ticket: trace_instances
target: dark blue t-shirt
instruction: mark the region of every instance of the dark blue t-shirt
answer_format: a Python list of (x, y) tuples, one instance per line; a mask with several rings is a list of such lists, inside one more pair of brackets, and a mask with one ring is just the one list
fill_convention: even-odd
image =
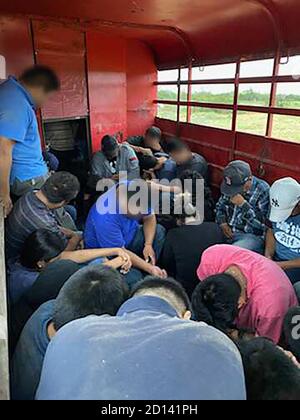
[(289, 217), (285, 222), (273, 223), (273, 231), (276, 241), (276, 259), (283, 261), (288, 261), (300, 258), (300, 215)]
[[(131, 244), (138, 230), (142, 217), (138, 218), (131, 218), (121, 212), (117, 202), (117, 190), (118, 186), (111, 188), (111, 189), (100, 197), (95, 205), (91, 209), (85, 225), (84, 238), (85, 247), (88, 249), (102, 248), (127, 247)], [(148, 214), (152, 214), (150, 210)]]
[(47, 328), (53, 317), (55, 300), (52, 300), (42, 305), (32, 316), (27, 322), (20, 337), (12, 359), (11, 376), (11, 384), (12, 398), (15, 400), (33, 400), (39, 383), (44, 357), (50, 341), (47, 332)]

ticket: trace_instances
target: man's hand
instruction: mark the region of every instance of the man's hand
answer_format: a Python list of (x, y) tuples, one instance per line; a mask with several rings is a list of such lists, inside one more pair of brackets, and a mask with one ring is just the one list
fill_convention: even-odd
[(231, 239), (233, 238), (233, 232), (230, 226), (226, 223), (225, 223), (220, 226), (226, 238)]
[(139, 152), (146, 156), (153, 156), (153, 153), (151, 149), (147, 148), (139, 147)]
[(231, 203), (235, 205), (236, 206), (240, 207), (244, 205), (246, 201), (244, 197), (240, 194), (239, 194), (235, 195), (235, 196), (231, 198)]
[(151, 273), (150, 273), (152, 276), (159, 277), (163, 279), (166, 279), (167, 277), (168, 276), (166, 271), (159, 268), (160, 267), (154, 266), (151, 269)]
[(126, 252), (126, 250), (122, 248), (118, 248), (117, 251), (117, 255), (123, 259), (124, 263), (122, 266), (122, 270), (127, 273), (129, 272), (132, 267), (132, 263), (130, 255)]
[(145, 261), (155, 266), (156, 262), (156, 257), (155, 252), (152, 246), (153, 245), (146, 244), (143, 251), (143, 254)]
[(12, 210), (13, 206), (11, 198), (9, 195), (5, 195), (7, 196), (0, 197), (0, 204), (3, 208), (4, 212), (4, 216), (5, 218), (9, 215)]

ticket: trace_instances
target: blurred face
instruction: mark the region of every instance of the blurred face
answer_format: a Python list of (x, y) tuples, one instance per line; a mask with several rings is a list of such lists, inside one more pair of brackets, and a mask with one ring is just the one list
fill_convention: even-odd
[(37, 108), (39, 108), (43, 106), (54, 94), (56, 92), (47, 92), (41, 87), (30, 87), (28, 89), (32, 97)]
[(170, 155), (175, 162), (179, 165), (185, 164), (185, 163), (189, 161), (191, 157), (191, 153), (189, 149), (182, 149), (182, 150), (170, 153)]
[(115, 150), (109, 153), (107, 153), (105, 154), (106, 158), (110, 161), (113, 161), (117, 159), (118, 158), (119, 150), (117, 147)]
[(160, 139), (158, 138), (146, 136), (145, 139), (145, 144), (146, 148), (149, 148), (155, 151), (159, 151), (158, 152), (161, 150)]

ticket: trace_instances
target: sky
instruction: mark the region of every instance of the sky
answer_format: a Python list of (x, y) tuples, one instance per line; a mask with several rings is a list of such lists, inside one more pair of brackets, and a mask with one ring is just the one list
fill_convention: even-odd
[[(235, 76), (236, 64), (231, 64), (208, 66), (204, 68), (193, 68), (193, 79), (198, 80), (224, 78), (234, 78)], [(274, 60), (264, 60), (249, 62), (245, 62), (241, 64), (240, 77), (272, 76)], [(282, 63), (280, 66), (279, 75), (291, 75), (295, 76), (295, 80), (300, 80), (300, 56), (288, 58), (282, 58)], [(192, 87), (194, 92), (208, 91), (214, 93), (224, 93), (233, 91), (233, 85), (202, 85)], [(300, 94), (300, 83), (278, 83), (278, 94)], [(240, 91), (250, 90), (251, 89), (260, 93), (270, 93), (270, 84), (258, 84), (248, 85), (240, 85)], [(158, 81), (173, 81), (177, 80), (178, 74), (178, 70), (171, 70), (169, 71), (163, 71), (158, 73)], [(182, 80), (187, 80), (188, 76), (188, 72), (185, 68), (182, 72)], [(169, 86), (166, 88), (173, 91), (177, 91), (176, 86)], [(163, 86), (161, 89), (165, 89)]]

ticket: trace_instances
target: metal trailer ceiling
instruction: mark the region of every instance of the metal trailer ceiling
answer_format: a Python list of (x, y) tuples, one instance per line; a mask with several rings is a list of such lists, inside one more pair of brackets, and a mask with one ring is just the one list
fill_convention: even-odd
[(73, 25), (92, 28), (109, 33), (141, 39), (153, 50), (158, 68), (168, 68), (188, 63), (192, 58), (196, 65), (230, 61), (239, 58), (251, 58), (267, 56), (280, 48), (284, 54), (293, 54), (300, 45), (300, 33), (299, 29), (300, 13), (300, 0), (84, 0), (42, 0), (11, 0), (7, 2), (1, 0), (0, 9), (1, 13), (8, 14), (34, 15), (49, 20), (62, 20), (63, 25)]

